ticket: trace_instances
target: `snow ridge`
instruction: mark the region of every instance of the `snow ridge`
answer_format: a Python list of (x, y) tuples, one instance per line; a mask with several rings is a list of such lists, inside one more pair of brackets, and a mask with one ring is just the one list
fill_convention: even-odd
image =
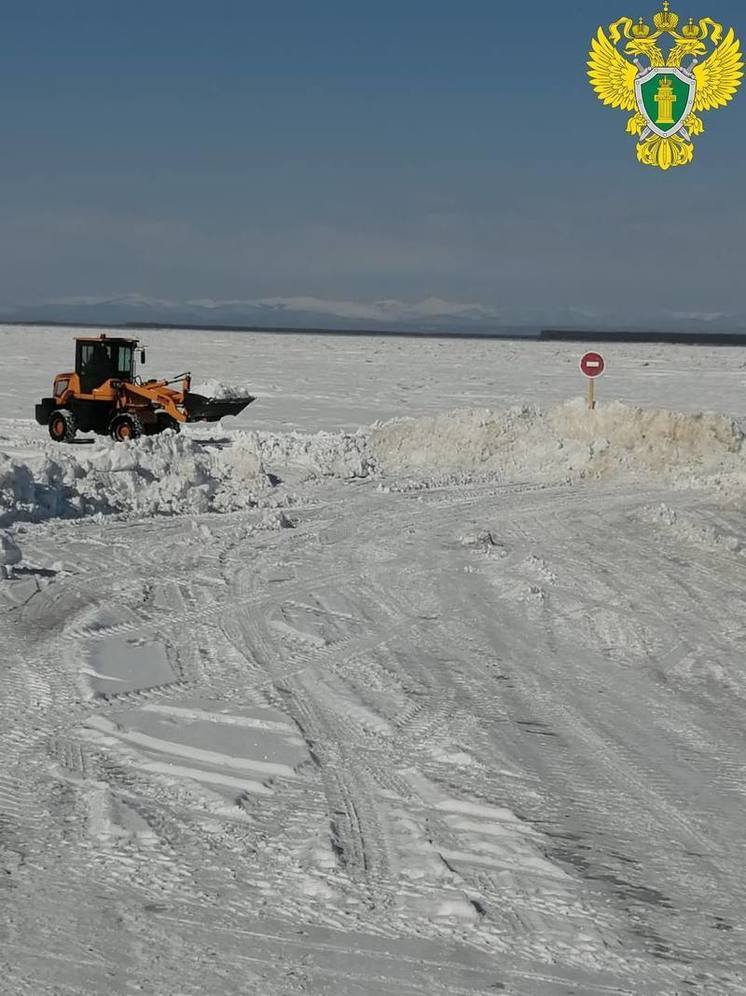
[(432, 416), (394, 419), (356, 432), (233, 432), (220, 436), (168, 433), (123, 444), (100, 439), (89, 445), (62, 447), (49, 443), (32, 455), (13, 458), (0, 452), (0, 528), (16, 521), (124, 513), (135, 517), (236, 510), (255, 506), (258, 494), (269, 486), (271, 473), (280, 478), (359, 480), (377, 477), (385, 490), (400, 490), (403, 478), (407, 488), (490, 475), (506, 482), (556, 483), (615, 479), (655, 481), (681, 487), (730, 484), (741, 488), (746, 482), (742, 455), (744, 435), (734, 421), (724, 416), (641, 409), (614, 403), (589, 413), (580, 399), (545, 411), (528, 405), (497, 412), (489, 409), (466, 409)]
[(439, 470), (495, 472), (510, 481), (531, 481), (552, 483), (585, 479), (632, 478), (659, 479), (668, 483), (695, 483), (719, 474), (742, 475), (743, 433), (733, 420), (720, 415), (678, 413), (665, 410), (641, 409), (614, 402), (590, 413), (580, 399), (543, 411), (527, 404), (498, 413), (489, 409), (467, 409), (422, 418), (396, 419), (371, 427), (371, 447), (379, 467), (386, 473)]
[(136, 441), (116, 444), (107, 440), (88, 447), (48, 447), (42, 455), (23, 462), (0, 453), (0, 527), (21, 519), (36, 521), (60, 517), (66, 518), (121, 513), (139, 517), (231, 510), (250, 507), (256, 503), (255, 493), (267, 481), (257, 449), (231, 442), (227, 447), (211, 447), (195, 439), (175, 435), (169, 432), (157, 437), (146, 437)]

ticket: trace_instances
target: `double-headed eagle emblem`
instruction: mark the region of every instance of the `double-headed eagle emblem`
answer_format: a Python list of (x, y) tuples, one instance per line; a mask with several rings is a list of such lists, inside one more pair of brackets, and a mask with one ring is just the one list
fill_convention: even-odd
[[(690, 163), (695, 155), (692, 137), (702, 133), (704, 125), (697, 113), (726, 105), (733, 97), (741, 83), (743, 64), (740, 44), (731, 27), (724, 36), (723, 26), (707, 17), (696, 23), (692, 17), (678, 32), (679, 17), (670, 8), (670, 0), (664, 0), (663, 9), (653, 17), (654, 31), (641, 16), (637, 23), (626, 16), (609, 25), (608, 36), (601, 27), (592, 42), (588, 66), (591, 84), (603, 103), (633, 113), (627, 123), (627, 133), (638, 136), (637, 157), (641, 163), (665, 170)], [(658, 43), (667, 36), (671, 43), (666, 54)], [(625, 38), (624, 52), (631, 60), (624, 57), (617, 47)], [(715, 48), (708, 54), (708, 45)]]

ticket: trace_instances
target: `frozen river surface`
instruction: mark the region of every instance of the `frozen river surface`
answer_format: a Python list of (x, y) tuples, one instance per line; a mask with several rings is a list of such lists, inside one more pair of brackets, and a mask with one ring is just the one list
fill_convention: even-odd
[(53, 445), (29, 417), (55, 372), (70, 368), (72, 330), (0, 328), (0, 859), (0, 993), (9, 996), (206, 996), (490, 996), (746, 994), (746, 680), (745, 349), (611, 345), (597, 412), (584, 411), (576, 345), (150, 331), (148, 372), (250, 384), (259, 400), (234, 421), (130, 444)]

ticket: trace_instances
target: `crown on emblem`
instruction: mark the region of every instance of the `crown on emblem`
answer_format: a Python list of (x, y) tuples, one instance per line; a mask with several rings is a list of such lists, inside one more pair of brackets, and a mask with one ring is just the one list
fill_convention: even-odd
[(670, 31), (676, 28), (679, 20), (678, 15), (670, 10), (670, 0), (664, 0), (663, 5), (663, 10), (654, 16), (654, 25), (661, 31)]
[(597, 29), (591, 40), (587, 65), (590, 84), (601, 103), (633, 113), (627, 120), (627, 133), (637, 137), (636, 153), (639, 163), (664, 171), (689, 164), (694, 160), (695, 140), (704, 130), (704, 123), (697, 113), (728, 105), (746, 78), (746, 56), (732, 26), (728, 28), (709, 17), (701, 18), (680, 15), (673, 10), (677, 0), (653, 0), (647, 17), (625, 16)]

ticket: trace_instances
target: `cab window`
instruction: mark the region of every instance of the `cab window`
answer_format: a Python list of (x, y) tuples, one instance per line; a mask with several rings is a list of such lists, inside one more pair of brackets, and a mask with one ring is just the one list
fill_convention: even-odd
[(133, 347), (130, 345), (120, 345), (111, 346), (113, 357), (113, 364), (116, 371), (116, 376), (124, 380), (131, 380), (133, 369)]

